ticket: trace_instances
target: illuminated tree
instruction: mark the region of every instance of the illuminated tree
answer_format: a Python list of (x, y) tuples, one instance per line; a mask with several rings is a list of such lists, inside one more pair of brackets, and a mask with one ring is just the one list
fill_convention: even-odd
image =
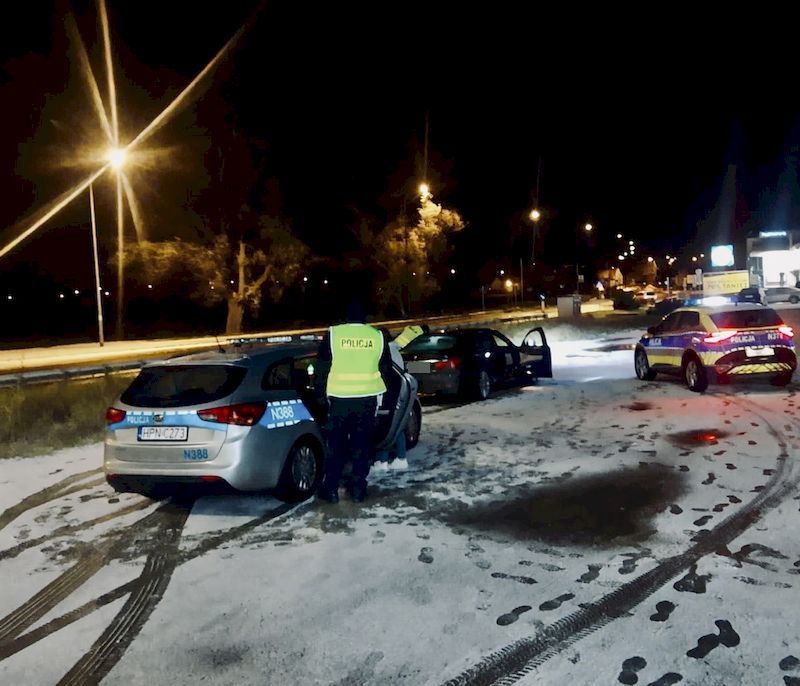
[(161, 284), (186, 295), (193, 300), (211, 307), (225, 301), (227, 307), (226, 334), (241, 333), (245, 310), (252, 315), (258, 314), (265, 296), (274, 303), (282, 297), (285, 287), (297, 278), (301, 265), (308, 253), (306, 246), (292, 235), (288, 227), (274, 218), (267, 217), (260, 220), (258, 240), (248, 243), (243, 239), (232, 244), (227, 235), (217, 235), (211, 243), (201, 244), (178, 240), (156, 242), (144, 241), (131, 246), (128, 259), (129, 271), (141, 283)]
[(412, 302), (420, 302), (436, 291), (438, 287), (437, 276), (442, 277), (446, 267), (446, 259), (450, 252), (450, 239), (452, 235), (464, 228), (464, 222), (457, 212), (445, 208), (427, 198), (419, 207), (417, 222), (413, 226), (403, 219), (391, 223), (375, 237), (372, 246), (374, 258), (380, 268), (379, 285), (379, 300), (383, 306), (394, 304), (405, 317)]

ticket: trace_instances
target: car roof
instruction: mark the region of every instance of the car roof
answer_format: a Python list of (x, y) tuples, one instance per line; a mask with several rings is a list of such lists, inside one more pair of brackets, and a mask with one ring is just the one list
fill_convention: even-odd
[(759, 310), (772, 309), (756, 303), (730, 303), (721, 305), (694, 305), (677, 308), (672, 312), (691, 311), (695, 311), (710, 314), (737, 311)]
[(227, 364), (239, 366), (250, 366), (257, 363), (269, 363), (280, 359), (305, 355), (316, 352), (317, 346), (311, 343), (300, 344), (278, 345), (229, 346), (223, 350), (206, 351), (181, 355), (164, 360), (149, 362), (145, 367), (215, 364)]

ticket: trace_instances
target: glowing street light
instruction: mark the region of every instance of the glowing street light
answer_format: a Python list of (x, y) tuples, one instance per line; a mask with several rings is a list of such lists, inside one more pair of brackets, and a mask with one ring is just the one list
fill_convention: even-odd
[(511, 291), (513, 287), (513, 282), (511, 279), (507, 279), (505, 282), (505, 288), (509, 291)]
[(618, 260), (623, 261), (624, 261), (625, 257), (622, 255), (618, 255)]
[(622, 239), (623, 237), (624, 236), (620, 233), (619, 233), (616, 235), (617, 239)]
[(107, 153), (106, 158), (113, 169), (119, 171), (125, 164), (127, 157), (127, 151), (125, 148), (111, 147)]
[(587, 223), (586, 225), (585, 223), (584, 229), (587, 233), (592, 231), (594, 227), (593, 226), (591, 223)]
[(693, 262), (697, 262), (698, 260), (699, 259), (695, 256), (693, 256), (692, 259)]
[(648, 256), (647, 261), (650, 263), (654, 262), (654, 258), (652, 256)]
[(451, 275), (455, 275), (456, 274), (456, 270), (455, 268), (451, 268), (450, 271)]
[(422, 182), (419, 186), (419, 192), (420, 198), (423, 203), (430, 199), (432, 197), (429, 186), (426, 182)]
[(538, 222), (541, 217), (541, 213), (538, 209), (534, 209), (530, 212), (529, 216), (532, 221), (537, 222)]

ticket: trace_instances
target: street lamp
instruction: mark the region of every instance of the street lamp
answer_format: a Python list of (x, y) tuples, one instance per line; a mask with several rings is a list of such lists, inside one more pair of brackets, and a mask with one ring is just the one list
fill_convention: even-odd
[(529, 216), (533, 222), (538, 222), (541, 217), (541, 212), (537, 209), (532, 209)]
[(427, 182), (422, 182), (419, 186), (419, 193), (421, 201), (424, 203), (432, 197), (429, 186)]
[(118, 171), (123, 167), (127, 158), (127, 151), (123, 148), (111, 147), (107, 153), (106, 158), (112, 167), (114, 169)]
[(538, 223), (542, 216), (540, 210), (535, 208), (530, 211), (529, 216), (530, 220), (533, 222), (532, 233), (531, 265), (535, 265), (535, 247), (537, 236)]

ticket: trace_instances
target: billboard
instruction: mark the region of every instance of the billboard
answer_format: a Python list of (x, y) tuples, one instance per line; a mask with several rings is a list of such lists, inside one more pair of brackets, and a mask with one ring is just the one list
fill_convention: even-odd
[(736, 294), (741, 290), (749, 287), (749, 274), (747, 270), (737, 270), (739, 271), (713, 272), (707, 272), (703, 274), (702, 281), (704, 296), (715, 295), (727, 295)]
[(734, 266), (734, 254), (733, 245), (727, 244), (729, 245), (716, 245), (711, 247), (711, 263), (712, 267), (730, 267)]

